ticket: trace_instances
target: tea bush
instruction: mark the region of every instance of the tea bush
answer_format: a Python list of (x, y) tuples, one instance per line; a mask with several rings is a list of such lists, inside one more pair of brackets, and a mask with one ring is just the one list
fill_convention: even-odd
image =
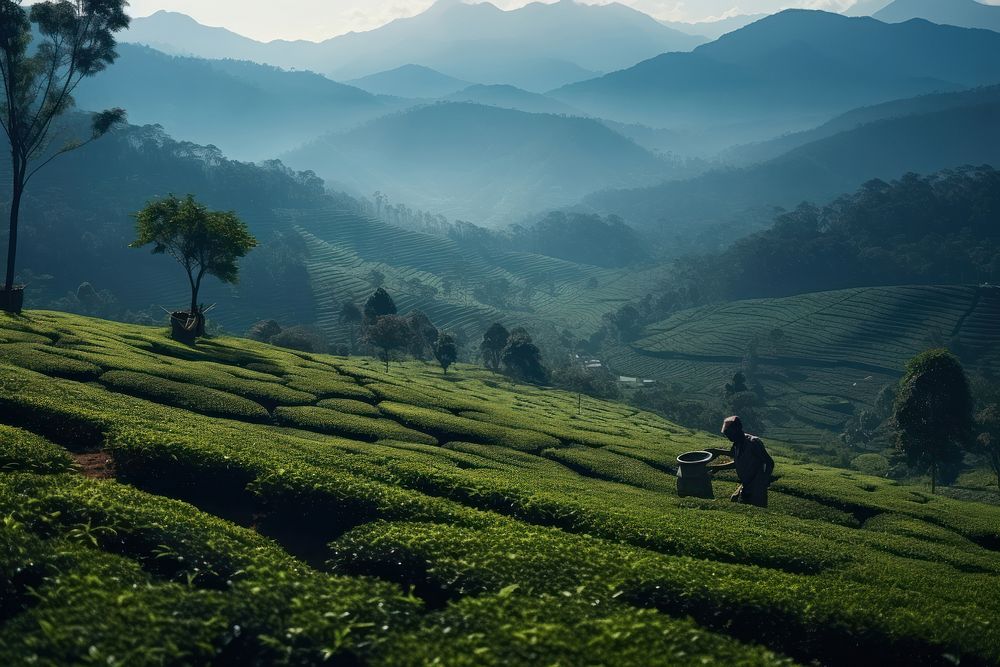
[(222, 391), (174, 381), (140, 373), (121, 371), (110, 371), (100, 376), (99, 381), (110, 389), (149, 400), (213, 416), (226, 417), (251, 421), (267, 421), (271, 416), (264, 407), (257, 403)]

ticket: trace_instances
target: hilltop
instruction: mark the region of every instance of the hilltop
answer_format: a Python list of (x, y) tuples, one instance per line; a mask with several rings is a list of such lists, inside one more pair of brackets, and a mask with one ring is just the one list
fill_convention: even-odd
[(470, 86), (469, 82), (460, 80), (427, 67), (411, 64), (407, 64), (391, 70), (373, 74), (353, 80), (348, 83), (375, 94), (421, 99), (436, 99), (459, 91)]
[(895, 0), (872, 15), (878, 20), (894, 23), (917, 19), (924, 19), (936, 23), (972, 28), (980, 28), (1000, 32), (1000, 8), (972, 0)]
[(414, 108), (375, 120), (351, 131), (328, 135), (281, 158), (296, 169), (309, 169), (341, 188), (366, 193), (382, 190), (394, 201), (487, 226), (515, 222), (526, 214), (574, 203), (594, 189), (640, 183), (652, 184), (670, 173), (671, 165), (594, 119), (538, 114), (462, 102), (444, 102)]
[(820, 11), (786, 10), (727, 34), (688, 53), (665, 53), (629, 68), (552, 91), (549, 95), (595, 116), (662, 127), (712, 128), (738, 142), (758, 140), (813, 126), (849, 109), (916, 95), (993, 84), (1000, 82), (1000, 34), (916, 21), (890, 25), (871, 18), (852, 18)]
[(186, 347), (170, 341), (163, 328), (138, 327), (50, 312), (29, 312), (20, 317), (0, 316), (0, 537), (2, 541), (0, 662), (56, 665), (91, 659), (140, 665), (211, 662), (309, 664), (330, 660), (372, 664), (578, 662), (648, 665), (652, 654), (665, 663), (775, 665), (796, 661), (844, 664), (906, 656), (918, 662), (994, 663), (1000, 656), (997, 632), (1000, 508), (929, 495), (920, 489), (780, 456), (768, 511), (734, 504), (725, 499), (733, 478), (715, 481), (721, 500), (678, 499), (670, 471), (679, 452), (715, 445), (720, 440), (616, 404), (587, 399), (579, 412), (575, 394), (516, 385), (471, 366), (460, 366), (447, 376), (422, 363), (395, 364), (387, 375), (374, 360), (300, 354), (224, 337)]

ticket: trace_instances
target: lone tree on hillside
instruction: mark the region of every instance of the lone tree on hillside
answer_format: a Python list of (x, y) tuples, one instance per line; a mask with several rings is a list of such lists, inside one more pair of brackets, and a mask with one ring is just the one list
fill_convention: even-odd
[(899, 430), (898, 447), (907, 457), (910, 463), (930, 471), (932, 493), (936, 493), (936, 479), (941, 465), (957, 461), (961, 458), (963, 446), (970, 442), (973, 429), (973, 402), (968, 381), (959, 360), (946, 349), (933, 349), (916, 356), (906, 365), (906, 372), (901, 382), (894, 409), (894, 422)]
[(397, 315), (397, 308), (392, 298), (384, 288), (380, 287), (366, 300), (363, 311), (365, 325), (370, 326), (374, 324), (378, 318), (389, 315)]
[(433, 346), (434, 355), (441, 367), (446, 375), (449, 368), (457, 360), (458, 352), (456, 343), (453, 335), (441, 332)]
[[(22, 7), (20, 0), (0, 0), (0, 77), (3, 83), (3, 94), (0, 100), (0, 123), (9, 140), (12, 172), (12, 183), (6, 275), (3, 290), (0, 294), (0, 308), (10, 312), (21, 312), (23, 290), (14, 286), (20, 208), (26, 185), (36, 173), (54, 159), (99, 138), (125, 119), (125, 111), (116, 108), (94, 115), (89, 139), (71, 139), (54, 148), (54, 120), (73, 106), (72, 94), (81, 81), (102, 71), (116, 59), (114, 33), (127, 28), (130, 20), (124, 10), (127, 3), (123, 0), (83, 0), (34, 3), (29, 11)], [(38, 43), (32, 44), (34, 35), (38, 36)]]
[(378, 317), (374, 324), (367, 327), (365, 333), (365, 341), (381, 350), (381, 358), (385, 364), (385, 371), (389, 373), (389, 365), (392, 351), (405, 348), (409, 345), (412, 334), (412, 330), (406, 318), (393, 314)]
[(549, 373), (542, 363), (540, 350), (533, 342), (527, 331), (522, 328), (516, 328), (511, 331), (506, 345), (501, 354), (501, 360), (505, 373), (517, 379), (531, 383), (543, 384), (548, 381)]
[(480, 352), (486, 366), (492, 371), (497, 372), (500, 368), (502, 352), (507, 343), (510, 334), (506, 328), (498, 322), (494, 322), (486, 332), (480, 345)]
[(187, 329), (191, 337), (204, 336), (204, 313), (197, 302), (204, 275), (212, 275), (225, 283), (235, 283), (238, 279), (238, 260), (258, 244), (245, 225), (233, 212), (210, 211), (189, 195), (183, 200), (171, 195), (165, 199), (151, 202), (135, 215), (137, 238), (129, 245), (135, 249), (153, 243), (153, 254), (168, 254), (183, 266), (188, 276), (191, 289), (191, 298)]

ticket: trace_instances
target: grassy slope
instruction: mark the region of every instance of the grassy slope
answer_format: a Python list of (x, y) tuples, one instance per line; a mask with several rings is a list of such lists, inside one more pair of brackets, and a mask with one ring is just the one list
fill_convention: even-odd
[[(776, 664), (786, 659), (837, 664), (906, 658), (915, 663), (985, 664), (999, 660), (1000, 508), (929, 496), (909, 486), (780, 458), (771, 510), (676, 497), (668, 470), (676, 454), (718, 442), (617, 404), (587, 400), (577, 416), (575, 395), (511, 384), (465, 365), (446, 377), (425, 364), (396, 365), (388, 376), (373, 361), (298, 354), (236, 339), (216, 339), (191, 348), (172, 343), (161, 330), (38, 311), (18, 318), (0, 316), (0, 445), (0, 663), (56, 665), (88, 661), (132, 665), (173, 663), (306, 664), (353, 656), (372, 664), (505, 664), (529, 662), (551, 664)], [(112, 457), (116, 479), (94, 481), (72, 471), (73, 458), (96, 450)]]
[[(763, 385), (767, 404), (780, 407), (788, 421), (768, 420), (768, 435), (790, 442), (811, 443), (830, 441), (854, 411), (870, 406), (883, 386), (898, 381), (906, 360), (932, 345), (955, 345), (966, 363), (997, 371), (1000, 367), (995, 331), (1000, 330), (1000, 289), (964, 287), (884, 287), (809, 294), (789, 298), (740, 301), (684, 311), (648, 328), (645, 337), (627, 348), (620, 349), (610, 358), (616, 368), (631, 375), (655, 378), (696, 395), (715, 396), (742, 364), (744, 355), (757, 340), (758, 366), (752, 377)], [(779, 328), (783, 335), (777, 340), (770, 332)]]
[[(586, 334), (598, 329), (602, 316), (635, 298), (655, 277), (656, 271), (617, 270), (594, 267), (539, 255), (507, 252), (481, 253), (465, 249), (449, 239), (401, 229), (351, 213), (332, 211), (280, 211), (277, 217), (300, 232), (309, 250), (308, 268), (317, 307), (318, 323), (329, 333), (344, 340), (348, 331), (337, 331), (340, 304), (349, 300), (362, 303), (376, 287), (365, 278), (373, 270), (385, 274), (385, 284), (403, 313), (414, 307), (425, 311), (440, 329), (455, 331), (467, 329), (470, 337), (476, 337), (496, 319), (527, 324), (545, 322)], [(474, 289), (493, 280), (506, 280), (512, 287), (510, 303), (506, 308), (478, 301)], [(412, 281), (437, 290), (435, 294), (422, 294)], [(450, 291), (444, 291), (446, 277), (452, 283)], [(533, 286), (527, 297), (523, 289)]]

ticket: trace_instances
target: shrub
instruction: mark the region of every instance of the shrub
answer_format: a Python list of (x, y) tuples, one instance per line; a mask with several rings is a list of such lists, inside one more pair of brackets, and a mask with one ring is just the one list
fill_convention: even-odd
[(326, 351), (327, 345), (324, 335), (316, 328), (300, 325), (289, 327), (274, 335), (269, 339), (270, 343), (276, 346), (299, 351), (313, 353), (321, 353)]
[(82, 381), (89, 381), (97, 378), (101, 371), (96, 365), (83, 361), (66, 358), (56, 354), (50, 354), (38, 345), (24, 343), (0, 346), (0, 360), (47, 375)]
[(851, 467), (863, 474), (879, 477), (886, 477), (889, 471), (890, 467), (889, 461), (882, 455), (874, 453), (867, 453), (855, 457), (851, 462)]
[(389, 439), (430, 444), (437, 444), (437, 440), (429, 435), (401, 426), (392, 420), (371, 418), (332, 410), (321, 407), (278, 407), (274, 414), (281, 424), (293, 427), (372, 442), (385, 439)]
[(512, 429), (476, 421), (435, 410), (391, 402), (384, 402), (379, 405), (380, 410), (405, 425), (420, 429), (433, 435), (443, 442), (453, 440), (501, 445), (524, 451), (535, 451), (560, 444), (555, 438), (533, 431)]
[(371, 417), (379, 417), (381, 414), (377, 407), (365, 402), (349, 399), (326, 399), (317, 403), (318, 407), (324, 408), (335, 411), (362, 416)]
[(65, 472), (71, 468), (72, 460), (64, 449), (32, 433), (16, 428), (0, 425), (0, 472), (20, 471), (42, 473), (52, 473)]
[(110, 371), (100, 376), (100, 382), (111, 389), (137, 397), (209, 415), (254, 421), (267, 421), (270, 417), (267, 410), (255, 402), (218, 390), (178, 382), (140, 373), (120, 371)]

